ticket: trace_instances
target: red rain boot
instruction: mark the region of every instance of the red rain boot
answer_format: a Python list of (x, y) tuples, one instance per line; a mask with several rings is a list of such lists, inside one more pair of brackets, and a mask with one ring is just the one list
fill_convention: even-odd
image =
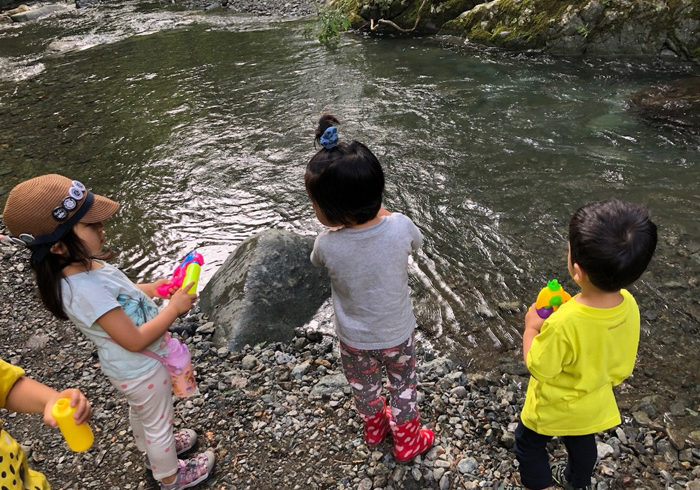
[(425, 428), (420, 428), (420, 419), (418, 415), (413, 419), (398, 426), (392, 418), (390, 423), (394, 442), (394, 455), (397, 461), (402, 462), (408, 461), (417, 455), (422, 453), (432, 446), (434, 441), (434, 434), (432, 430)]
[(382, 397), (381, 409), (375, 414), (371, 416), (360, 414), (364, 422), (364, 437), (365, 441), (368, 446), (375, 446), (382, 442), (382, 441), (390, 430), (391, 409), (387, 406), (384, 398)]

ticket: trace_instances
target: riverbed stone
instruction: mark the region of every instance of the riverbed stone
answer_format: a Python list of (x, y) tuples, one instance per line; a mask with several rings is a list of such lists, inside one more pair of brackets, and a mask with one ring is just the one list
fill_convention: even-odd
[(478, 462), (472, 457), (467, 457), (460, 460), (457, 466), (459, 470), (462, 474), (470, 474), (475, 472), (478, 468)]
[(61, 4), (52, 4), (33, 9), (30, 9), (11, 15), (13, 22), (23, 22), (40, 19), (41, 18), (54, 13), (67, 10), (68, 8)]
[(610, 444), (598, 442), (597, 445), (597, 454), (598, 460), (601, 460), (613, 454), (614, 453), (614, 449)]
[(635, 92), (629, 98), (631, 109), (641, 117), (648, 120), (697, 129), (700, 125), (700, 75), (667, 83), (663, 85), (652, 87)]
[(333, 394), (343, 390), (348, 384), (345, 376), (341, 373), (323, 376), (312, 388), (310, 394), (313, 397), (329, 397)]
[[(30, 7), (25, 4), (21, 4), (16, 7), (5, 11), (3, 14), (11, 17), (11, 16), (26, 12), (30, 10)], [(0, 8), (2, 4), (0, 2)]]
[(326, 270), (312, 266), (309, 259), (313, 244), (313, 238), (282, 230), (267, 230), (246, 240), (232, 253), (214, 275), (200, 295), (200, 308), (216, 326), (214, 341), (218, 346), (227, 345), (233, 351), (239, 350), (246, 344), (255, 345), (261, 342), (291, 341), (294, 337), (294, 329), (307, 323), (330, 294), (330, 283)]

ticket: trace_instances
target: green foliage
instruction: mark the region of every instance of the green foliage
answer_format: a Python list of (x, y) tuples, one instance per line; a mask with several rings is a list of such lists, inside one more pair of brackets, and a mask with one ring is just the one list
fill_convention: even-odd
[(591, 31), (590, 30), (589, 26), (586, 24), (581, 26), (577, 29), (577, 30), (579, 34), (580, 34), (585, 38), (587, 38)]
[(305, 34), (308, 38), (314, 35), (320, 43), (327, 47), (332, 48), (337, 47), (340, 37), (340, 33), (347, 30), (351, 27), (351, 21), (347, 14), (339, 8), (327, 6), (319, 9), (318, 20), (315, 27), (310, 27), (305, 30)]

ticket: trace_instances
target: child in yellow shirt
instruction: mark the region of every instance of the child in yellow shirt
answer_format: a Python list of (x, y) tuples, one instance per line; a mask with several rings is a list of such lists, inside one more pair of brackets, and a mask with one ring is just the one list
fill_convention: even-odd
[[(523, 356), (531, 376), (519, 425), (516, 430), (514, 451), (518, 460), (522, 483), (528, 490), (544, 489), (556, 484), (566, 489), (591, 489), (591, 479), (597, 456), (595, 433), (619, 425), (621, 420), (612, 389), (632, 373), (639, 341), (640, 315), (634, 297), (625, 289), (640, 277), (652, 258), (657, 242), (657, 230), (645, 207), (617, 200), (588, 203), (576, 211), (569, 224), (568, 271), (582, 291), (545, 320), (539, 317), (533, 304), (526, 315), (523, 337)], [(554, 435), (562, 438), (568, 453), (568, 463), (550, 468), (546, 444)], [(523, 487), (504, 485), (498, 489), (515, 490)]]
[[(79, 424), (87, 421), (91, 415), (91, 407), (89, 402), (78, 389), (69, 389), (59, 392), (39, 382), (24, 376), (24, 370), (0, 359), (0, 407), (16, 412), (35, 413), (43, 413), (45, 423), (51, 426), (56, 426), (56, 422), (51, 414), (51, 409), (56, 401), (60, 398), (69, 398), (71, 406), (75, 408), (74, 419)], [(26, 456), (19, 443), (4, 430), (0, 423), (0, 484), (3, 489), (14, 490), (30, 489), (35, 490), (46, 490), (50, 488), (48, 482), (43, 474), (33, 470), (28, 467)]]

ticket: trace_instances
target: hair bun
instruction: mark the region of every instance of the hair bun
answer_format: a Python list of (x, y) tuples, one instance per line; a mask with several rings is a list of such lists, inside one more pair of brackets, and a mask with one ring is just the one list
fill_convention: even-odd
[[(327, 130), (331, 127), (336, 127), (336, 131), (340, 123), (336, 117), (331, 114), (326, 113), (321, 116), (318, 122), (317, 127), (315, 131), (315, 141), (325, 147), (321, 141), (321, 138)], [(336, 136), (336, 145), (337, 143), (337, 134)]]

